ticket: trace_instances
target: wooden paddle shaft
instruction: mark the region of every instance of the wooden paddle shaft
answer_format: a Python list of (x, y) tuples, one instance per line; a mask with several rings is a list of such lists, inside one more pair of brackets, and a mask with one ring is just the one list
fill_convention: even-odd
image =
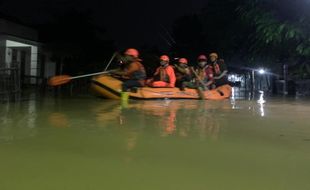
[(116, 52), (115, 52), (108, 63), (104, 70), (104, 71), (108, 71), (107, 70), (113, 60), (117, 54)]
[(70, 78), (70, 79), (74, 79), (86, 77), (91, 76), (102, 74), (108, 73), (110, 71), (107, 71), (108, 68), (113, 60), (117, 54), (116, 51), (112, 56), (108, 63), (103, 72), (100, 72), (88, 74), (82, 75), (71, 77)]
[(91, 76), (102, 74), (108, 73), (111, 71), (102, 71), (104, 72), (100, 72), (88, 74), (82, 75), (71, 77), (70, 78), (70, 79), (74, 79), (86, 77)]
[(196, 72), (193, 68), (191, 68), (198, 81), (203, 85), (206, 86), (206, 85), (200, 78)]

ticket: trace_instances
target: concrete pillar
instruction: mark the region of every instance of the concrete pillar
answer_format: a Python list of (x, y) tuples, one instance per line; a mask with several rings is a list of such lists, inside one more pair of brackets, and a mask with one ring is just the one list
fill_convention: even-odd
[[(35, 46), (31, 46), (30, 64), (30, 76), (37, 77), (38, 75), (38, 48)], [(37, 79), (35, 78), (31, 78), (30, 84), (31, 82), (31, 84), (35, 84), (37, 83)]]

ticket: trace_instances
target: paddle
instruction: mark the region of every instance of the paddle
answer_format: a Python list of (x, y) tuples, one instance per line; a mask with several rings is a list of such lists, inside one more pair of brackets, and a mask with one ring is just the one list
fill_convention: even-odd
[(86, 77), (91, 76), (102, 74), (108, 73), (111, 71), (107, 71), (108, 68), (111, 63), (117, 54), (116, 52), (115, 52), (108, 63), (104, 71), (100, 72), (99, 72), (88, 74), (76, 76), (73, 77), (68, 75), (60, 75), (51, 77), (48, 81), (48, 85), (53, 86), (57, 86), (68, 83), (69, 82), (74, 79)]
[[(200, 79), (198, 75), (193, 68), (191, 68), (193, 72), (198, 80), (203, 86), (207, 87), (206, 90), (210, 90), (208, 88), (208, 84), (206, 84)], [(224, 94), (222, 91), (218, 90), (217, 91), (222, 97)], [(200, 91), (199, 87), (197, 88), (198, 92)]]
[(51, 77), (48, 81), (48, 85), (53, 86), (57, 86), (65, 84), (69, 82), (74, 79), (86, 77), (91, 76), (102, 74), (108, 73), (112, 71), (102, 71), (104, 72), (100, 72), (88, 74), (76, 76), (72, 76), (74, 77), (67, 75), (60, 75)]
[(195, 76), (198, 81), (205, 87), (206, 87), (206, 85), (200, 78), (194, 69), (191, 67), (191, 69)]
[(104, 70), (104, 71), (108, 71), (107, 70), (113, 60), (117, 54), (117, 52), (115, 52), (112, 56), (110, 60)]
[[(191, 69), (194, 74), (196, 78), (203, 86), (203, 88), (201, 87), (197, 87), (197, 91), (200, 99), (204, 100), (205, 98), (204, 91), (205, 87), (207, 87), (206, 84), (202, 81), (194, 69), (194, 68), (191, 67)], [(206, 90), (207, 89), (209, 88), (206, 88)]]

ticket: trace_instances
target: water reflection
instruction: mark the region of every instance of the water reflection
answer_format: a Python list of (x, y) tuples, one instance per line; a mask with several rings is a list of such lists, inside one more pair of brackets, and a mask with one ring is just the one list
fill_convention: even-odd
[(16, 140), (22, 139), (28, 137), (32, 137), (36, 135), (37, 134), (37, 130), (36, 125), (37, 115), (36, 106), (34, 101), (30, 101), (25, 103), (18, 102), (14, 103), (1, 104), (0, 107), (1, 112), (0, 113), (0, 142), (10, 142)]
[(63, 113), (57, 112), (53, 112), (48, 115), (48, 123), (52, 126), (58, 128), (65, 128), (69, 127), (69, 122), (67, 116)]
[(124, 128), (132, 129), (136, 131), (138, 129), (147, 131), (151, 130), (160, 135), (161, 137), (176, 136), (184, 138), (192, 136), (198, 136), (203, 139), (210, 137), (213, 139), (217, 139), (220, 131), (220, 123), (226, 120), (221, 120), (221, 116), (225, 115), (225, 110), (228, 111), (232, 109), (231, 105), (229, 101), (213, 101), (215, 102), (208, 101), (174, 100), (160, 100), (158, 101), (136, 101), (130, 102), (126, 108), (122, 108), (117, 101), (113, 101), (99, 105), (93, 110), (95, 113), (98, 126), (102, 126), (106, 127), (111, 126), (117, 126)]
[(88, 100), (84, 101), (78, 100), (54, 100), (47, 99), (40, 101), (31, 101), (18, 104), (4, 106), (3, 113), (0, 117), (0, 121), (2, 126), (0, 134), (8, 139), (13, 139), (8, 136), (14, 136), (21, 131), (27, 131), (28, 134), (22, 133), (26, 136), (33, 136), (38, 133), (39, 128), (52, 128), (56, 129), (63, 128), (81, 128), (90, 129), (94, 128), (111, 129), (117, 129), (128, 134), (128, 150), (134, 149), (136, 140), (141, 132), (145, 133), (149, 132), (153, 135), (157, 135), (161, 137), (168, 137), (173, 136), (183, 138), (198, 137), (202, 139), (210, 138), (218, 140), (222, 125), (226, 125), (227, 120), (226, 115), (234, 109), (240, 106), (238, 102), (233, 103), (229, 100), (221, 101), (178, 100), (131, 101), (126, 108), (120, 106), (119, 101), (97, 100)]
[(259, 94), (259, 98), (257, 102), (259, 104), (260, 108), (260, 113), (261, 117), (264, 117), (265, 116), (264, 105), (266, 101), (264, 99), (264, 91), (259, 91), (260, 95)]
[[(28, 106), (27, 114), (29, 114), (29, 116), (27, 121), (27, 125), (30, 129), (31, 128), (35, 127), (35, 122), (37, 115), (36, 104), (35, 106), (36, 102), (35, 100), (30, 100)], [(32, 93), (31, 98), (33, 98), (36, 96), (33, 94)]]
[(179, 100), (172, 100), (130, 101), (126, 107), (122, 107), (119, 101), (105, 100), (92, 98), (86, 99), (51, 99), (33, 100), (12, 104), (5, 104), (1, 105), (0, 126), (1, 124), (0, 135), (2, 139), (15, 139), (18, 135), (33, 136), (39, 132), (39, 128), (52, 128), (56, 129), (65, 128), (82, 128), (88, 130), (97, 129), (109, 130), (113, 129), (125, 133), (128, 138), (128, 150), (133, 150), (136, 145), (136, 141), (141, 133), (149, 133), (160, 137), (167, 138), (171, 137), (186, 138), (198, 137), (201, 139), (219, 139), (223, 126), (229, 126), (231, 121), (228, 117), (234, 114), (241, 116), (246, 112), (253, 116), (266, 117), (264, 93), (262, 91), (257, 101), (238, 100), (233, 98), (229, 100), (219, 101)]

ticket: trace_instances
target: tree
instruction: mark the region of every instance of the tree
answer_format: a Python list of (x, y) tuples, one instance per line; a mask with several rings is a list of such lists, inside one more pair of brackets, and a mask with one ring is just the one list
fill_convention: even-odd
[[(253, 1), (249, 1), (238, 8), (240, 15), (247, 24), (255, 29), (253, 34), (251, 36), (252, 45), (250, 46), (251, 52), (257, 55), (264, 55), (272, 61), (280, 60), (281, 62), (288, 61), (292, 59), (296, 60), (297, 59), (301, 60), (310, 57), (310, 14), (308, 10), (310, 2), (301, 1), (294, 1), (282, 0), (284, 1), (273, 0), (269, 1), (265, 0), (257, 0)], [(304, 6), (300, 3), (309, 4)]]
[(305, 63), (310, 58), (310, 2), (302, 0), (295, 1), (283, 0), (255, 0), (251, 1), (237, 0), (220, 1), (214, 0), (209, 0), (204, 8), (198, 13), (188, 16), (181, 17), (175, 22), (174, 29), (174, 33), (177, 43), (173, 49), (181, 54), (190, 51), (197, 55), (199, 51), (203, 53), (208, 52), (215, 51), (219, 53), (221, 57), (228, 61), (231, 67), (233, 63), (238, 66), (246, 66), (254, 68), (261, 66), (278, 69), (285, 63)]

